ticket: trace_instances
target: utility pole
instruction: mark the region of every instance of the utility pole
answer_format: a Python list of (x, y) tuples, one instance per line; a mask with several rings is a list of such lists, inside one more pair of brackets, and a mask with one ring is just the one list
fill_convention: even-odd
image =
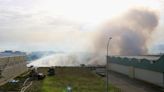
[(108, 73), (108, 67), (109, 63), (108, 58), (108, 52), (109, 44), (112, 38), (113, 37), (109, 37), (107, 45), (107, 50), (106, 63), (106, 92), (109, 92), (109, 88), (108, 87), (109, 85), (108, 81), (109, 83), (108, 79), (109, 80), (108, 76), (109, 78)]

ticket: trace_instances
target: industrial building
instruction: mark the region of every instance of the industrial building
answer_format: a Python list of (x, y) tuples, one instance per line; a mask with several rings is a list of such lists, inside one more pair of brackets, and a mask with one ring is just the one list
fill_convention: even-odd
[(19, 51), (14, 52), (10, 51), (6, 51), (4, 52), (0, 52), (0, 85), (1, 85), (11, 80), (21, 74), (27, 70), (26, 65), (26, 57), (25, 53), (17, 52)]
[(109, 66), (109, 70), (110, 70), (129, 76), (131, 78), (137, 79), (156, 85), (162, 87), (164, 87), (164, 55), (147, 55), (143, 56), (108, 56), (109, 60), (108, 58)]

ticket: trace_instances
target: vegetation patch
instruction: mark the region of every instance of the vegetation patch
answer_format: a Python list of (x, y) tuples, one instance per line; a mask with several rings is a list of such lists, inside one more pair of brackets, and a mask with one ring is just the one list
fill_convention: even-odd
[[(55, 76), (47, 76), (44, 80), (38, 81), (34, 81), (32, 86), (29, 89), (28, 88), (26, 92), (66, 92), (68, 86), (71, 86), (73, 92), (105, 92), (105, 83), (103, 79), (95, 74), (96, 73), (91, 72), (90, 70), (86, 68), (74, 67), (57, 67), (59, 68), (55, 68), (56, 74)], [(109, 87), (110, 92), (120, 92), (119, 89), (111, 85)], [(40, 67), (39, 72), (47, 73), (48, 68), (41, 68)]]

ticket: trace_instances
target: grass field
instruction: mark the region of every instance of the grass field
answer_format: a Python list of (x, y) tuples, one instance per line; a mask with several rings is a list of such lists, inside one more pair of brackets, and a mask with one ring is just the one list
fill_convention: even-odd
[[(56, 72), (56, 75), (54, 76), (47, 76), (44, 80), (40, 81), (34, 81), (32, 86), (28, 89), (27, 90), (26, 92), (66, 92), (66, 87), (69, 85), (71, 85), (73, 92), (105, 92), (105, 83), (103, 79), (94, 73), (89, 70), (85, 68), (65, 67), (61, 67), (63, 68), (55, 68)], [(119, 92), (119, 89), (111, 85), (109, 87), (110, 92)], [(39, 71), (45, 73), (46, 75), (47, 69), (48, 68), (40, 68)]]

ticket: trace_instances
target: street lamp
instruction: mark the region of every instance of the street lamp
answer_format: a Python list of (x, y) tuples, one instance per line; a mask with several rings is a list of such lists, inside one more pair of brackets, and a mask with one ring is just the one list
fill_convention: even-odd
[(108, 62), (109, 64), (108, 59), (108, 52), (109, 44), (112, 38), (113, 37), (109, 37), (107, 45), (107, 50), (106, 63), (106, 92), (108, 92), (108, 85), (109, 87), (108, 78)]

